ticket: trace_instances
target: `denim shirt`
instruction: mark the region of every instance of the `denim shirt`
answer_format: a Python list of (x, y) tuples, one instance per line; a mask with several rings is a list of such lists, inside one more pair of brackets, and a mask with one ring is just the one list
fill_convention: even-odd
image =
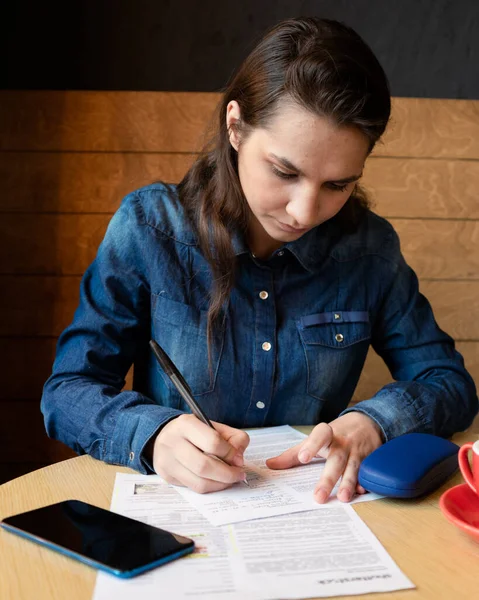
[[(401, 256), (398, 236), (388, 222), (368, 210), (355, 233), (342, 233), (332, 219), (274, 252), (268, 260), (257, 260), (238, 235), (233, 239), (237, 262), (236, 283), (224, 312), (223, 326), (214, 335), (209, 369), (207, 345), (207, 307), (213, 277), (190, 224), (186, 220), (174, 186), (155, 184), (130, 193), (112, 218), (96, 257), (82, 278), (79, 304), (72, 323), (60, 336), (52, 374), (43, 387), (42, 408), (48, 433), (81, 453), (88, 453), (106, 462), (129, 466), (147, 474), (152, 469), (144, 454), (145, 445), (165, 423), (189, 409), (147, 349), (152, 337), (163, 347), (185, 377), (197, 401), (209, 418), (239, 428), (294, 424), (313, 425), (353, 410), (365, 413), (379, 425), (386, 441), (407, 432), (424, 432), (447, 437), (469, 426), (478, 410), (476, 389), (451, 338), (437, 326), (428, 301), (419, 293), (417, 277)], [(372, 397), (348, 408), (370, 346), (383, 358), (395, 380)], [(136, 391), (122, 391), (125, 376), (134, 361), (138, 366)]]

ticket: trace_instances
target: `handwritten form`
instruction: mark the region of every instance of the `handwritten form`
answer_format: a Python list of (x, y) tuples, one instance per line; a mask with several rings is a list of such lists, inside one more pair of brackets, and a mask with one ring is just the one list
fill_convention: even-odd
[[(250, 436), (250, 444), (245, 454), (246, 471), (249, 487), (240, 482), (229, 489), (212, 494), (200, 495), (186, 488), (177, 488), (179, 492), (192, 504), (214, 525), (223, 525), (285, 514), (321, 509), (326, 505), (320, 505), (313, 500), (313, 491), (325, 466), (325, 459), (316, 459), (311, 463), (282, 471), (268, 469), (265, 464), (266, 459), (277, 455), (302, 441), (306, 436), (290, 426), (281, 426), (247, 431)], [(357, 495), (352, 502), (375, 500), (382, 496), (374, 494)], [(326, 506), (341, 505), (336, 497), (337, 486)]]
[[(144, 600), (156, 600), (160, 597), (170, 600), (185, 600), (214, 598), (218, 600), (272, 600), (359, 594), (414, 588), (351, 506), (332, 501), (316, 510), (253, 520), (215, 527), (186, 497), (181, 488), (169, 485), (158, 476), (129, 475), (117, 473), (111, 505), (113, 511), (194, 539), (196, 546), (194, 553), (130, 580), (122, 580), (104, 573), (98, 574), (93, 600), (126, 600), (136, 596)], [(247, 457), (252, 470), (251, 477), (261, 473), (261, 447), (291, 443), (293, 434), (286, 428), (277, 428), (269, 438), (258, 431), (249, 433), (257, 439)], [(277, 510), (277, 499), (263, 505), (258, 497), (251, 503), (260, 509)], [(303, 490), (298, 476), (296, 482), (289, 486), (298, 494), (311, 493), (311, 486)], [(266, 450), (267, 456), (275, 455)], [(310, 475), (316, 481), (317, 474)]]

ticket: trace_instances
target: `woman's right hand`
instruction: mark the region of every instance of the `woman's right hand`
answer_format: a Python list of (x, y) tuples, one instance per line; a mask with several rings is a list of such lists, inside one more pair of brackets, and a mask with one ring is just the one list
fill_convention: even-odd
[(153, 466), (156, 472), (170, 484), (185, 486), (199, 493), (207, 493), (224, 489), (237, 482), (244, 481), (245, 477), (243, 454), (249, 443), (249, 435), (243, 431), (220, 423), (213, 422), (214, 430), (209, 427), (192, 414), (183, 414), (166, 424), (161, 430), (154, 441), (153, 450)]

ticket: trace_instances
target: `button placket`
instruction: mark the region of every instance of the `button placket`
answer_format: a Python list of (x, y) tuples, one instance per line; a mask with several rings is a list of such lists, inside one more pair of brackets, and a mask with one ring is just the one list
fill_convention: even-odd
[(276, 310), (274, 298), (273, 270), (265, 264), (255, 265), (252, 269), (251, 288), (253, 293), (255, 314), (254, 329), (254, 354), (252, 358), (253, 372), (253, 384), (251, 392), (249, 407), (244, 418), (253, 426), (263, 426), (267, 416), (273, 389), (275, 361), (276, 361), (274, 343), (276, 339)]

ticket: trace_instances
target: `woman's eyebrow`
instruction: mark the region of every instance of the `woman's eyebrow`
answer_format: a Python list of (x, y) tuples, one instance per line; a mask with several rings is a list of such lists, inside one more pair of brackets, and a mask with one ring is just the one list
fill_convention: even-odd
[[(273, 153), (269, 153), (268, 156), (274, 159), (283, 165), (288, 170), (294, 171), (298, 174), (302, 174), (301, 170), (298, 168), (288, 159), (284, 157), (278, 156)], [(362, 176), (362, 172), (358, 175), (354, 175), (344, 178), (335, 180), (331, 180), (330, 183), (344, 184), (359, 180)]]

